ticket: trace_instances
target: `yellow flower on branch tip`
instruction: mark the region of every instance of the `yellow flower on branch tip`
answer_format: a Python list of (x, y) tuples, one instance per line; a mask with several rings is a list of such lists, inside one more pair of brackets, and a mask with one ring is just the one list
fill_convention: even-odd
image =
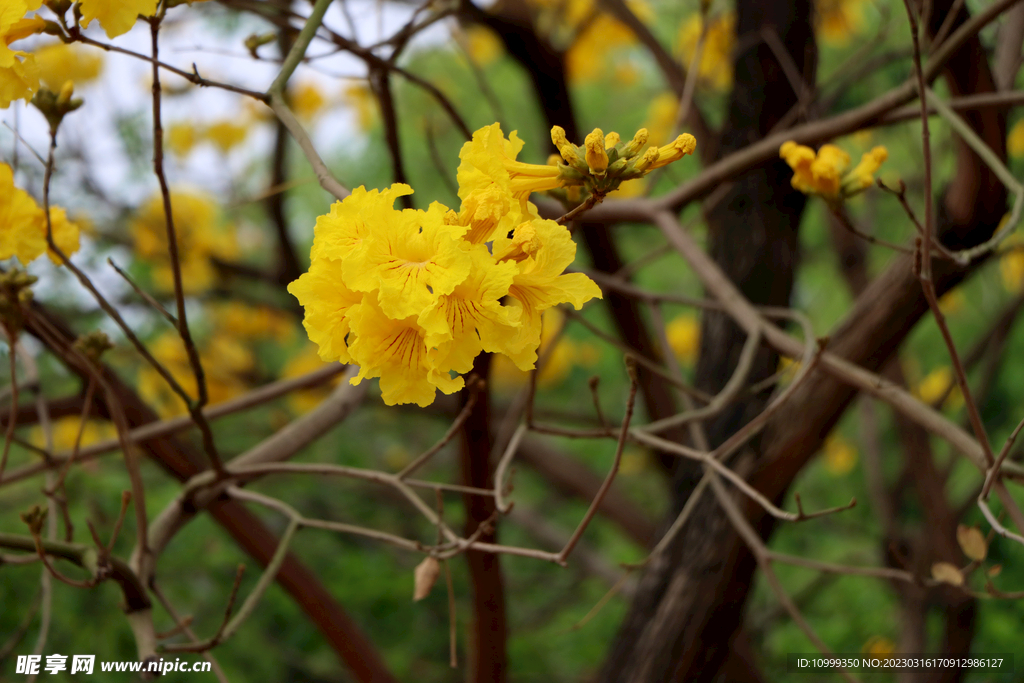
[(494, 188), (523, 200), (531, 193), (558, 188), (560, 184), (558, 167), (518, 162), (516, 158), (523, 145), (515, 131), (510, 132), (508, 140), (504, 138), (499, 122), (476, 130), (471, 141), (464, 144), (460, 152), (460, 164), (457, 171), (457, 179), (459, 186), (458, 197), (465, 202), (475, 193), (490, 191)]
[(134, 25), (139, 15), (146, 16), (153, 15), (156, 10), (157, 0), (79, 0), (78, 4), (82, 15), (82, 26), (87, 27), (93, 19), (97, 19), (103, 27), (108, 37), (113, 38), (128, 32)]
[(1020, 245), (1019, 241), (1013, 241), (1007, 240), (1007, 246), (1013, 247), (1000, 257), (999, 267), (1002, 284), (1008, 292), (1016, 294), (1024, 290), (1024, 246)]
[(340, 264), (326, 259), (313, 259), (309, 270), (287, 286), (287, 291), (296, 297), (305, 310), (303, 325), (311, 341), (317, 344), (321, 359), (328, 362), (335, 361), (349, 363), (352, 359), (349, 353), (347, 338), (351, 330), (351, 319), (353, 308), (358, 306), (366, 295), (352, 290), (345, 284)]
[(963, 404), (963, 396), (955, 380), (952, 369), (947, 366), (942, 366), (930, 372), (915, 388), (914, 392), (923, 403), (933, 405), (941, 399), (948, 391), (948, 396), (944, 402), (943, 407), (954, 410)]
[(365, 241), (364, 248), (351, 253), (344, 263), (345, 281), (352, 290), (367, 292), (378, 290), (380, 307), (389, 318), (403, 318), (418, 315), (440, 295), (450, 294), (469, 274), (471, 260), (460, 239), (465, 227), (448, 225), (443, 221), (447, 208), (435, 202), (427, 211), (392, 211), (385, 220), (373, 226), (372, 239)]
[(659, 168), (678, 160), (684, 156), (692, 154), (695, 150), (696, 146), (696, 141), (693, 135), (685, 133), (678, 136), (675, 141), (664, 146), (658, 148), (658, 157), (650, 167), (651, 170)]
[(819, 194), (828, 199), (833, 200), (854, 195), (870, 187), (874, 182), (874, 175), (889, 154), (885, 147), (878, 146), (863, 155), (859, 164), (847, 174), (846, 170), (850, 162), (849, 155), (841, 149), (831, 144), (823, 145), (816, 154), (813, 149), (798, 144), (792, 141), (788, 141), (780, 147), (780, 156), (793, 169), (794, 173), (791, 183), (794, 188), (806, 194)]
[(71, 81), (77, 86), (84, 84), (96, 79), (102, 70), (103, 58), (94, 50), (89, 50), (80, 46), (61, 43), (55, 43), (36, 49), (33, 54), (39, 67), (41, 81), (52, 91), (58, 92), (66, 81)]
[[(583, 273), (563, 273), (575, 258), (576, 246), (566, 228), (550, 220), (535, 219), (516, 228), (516, 233), (535, 230), (536, 250), (521, 261), (510, 258), (524, 250), (516, 245), (516, 238), (499, 237), (494, 240), (493, 252), (501, 260), (505, 258), (517, 263), (517, 271), (509, 292), (519, 310), (521, 326), (514, 337), (508, 341), (503, 352), (511, 358), (520, 369), (527, 370), (533, 367), (537, 359), (537, 348), (540, 342), (542, 311), (562, 303), (571, 303), (578, 311), (587, 300), (602, 297), (601, 289)], [(528, 245), (533, 243), (534, 235), (531, 235)]]
[(311, 122), (318, 116), (326, 105), (327, 101), (318, 86), (308, 80), (295, 85), (290, 94), (290, 104), (297, 117)]
[(357, 385), (364, 379), (379, 377), (383, 400), (388, 405), (411, 403), (424, 407), (432, 403), (437, 389), (447, 394), (454, 393), (464, 386), (462, 377), (451, 378), (447, 373), (438, 372), (432, 363), (425, 340), (426, 331), (417, 324), (415, 315), (397, 320), (387, 317), (372, 297), (367, 296), (352, 316), (351, 324), (355, 339), (349, 349), (354, 363), (359, 364), (360, 372), (350, 383)]

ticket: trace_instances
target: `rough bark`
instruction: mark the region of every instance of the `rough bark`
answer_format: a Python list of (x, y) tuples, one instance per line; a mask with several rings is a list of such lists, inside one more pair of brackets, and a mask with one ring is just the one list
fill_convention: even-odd
[[(742, 611), (749, 585), (707, 581), (707, 591), (695, 588), (701, 576), (727, 577), (743, 564), (747, 574), (752, 570), (752, 559), (735, 551), (723, 556), (716, 553), (721, 515), (713, 503), (699, 506), (691, 522), (641, 579), (636, 596), (611, 651), (601, 678), (603, 682), (694, 680), (712, 680), (727, 656), (741, 621)], [(769, 305), (788, 305), (796, 260), (797, 230), (806, 200), (790, 186), (791, 171), (778, 159), (741, 175), (708, 216), (711, 256), (752, 302)], [(798, 99), (773, 49), (756, 37), (762, 29), (774, 30), (807, 82), (813, 82), (815, 59), (810, 3), (805, 0), (778, 0), (774, 2), (741, 1), (737, 3), (739, 43), (748, 47), (736, 56), (734, 88), (720, 149), (727, 154), (767, 134)], [(721, 390), (735, 368), (746, 334), (724, 314), (712, 311), (704, 316), (697, 376), (698, 388), (712, 394)], [(748, 400), (736, 403), (704, 426), (711, 446), (718, 445), (766, 404), (767, 392)], [(693, 462), (684, 462), (677, 467), (673, 500), (675, 513), (681, 510), (702, 472)], [(763, 348), (758, 353), (748, 382), (757, 382), (775, 372), (778, 356)], [(708, 560), (694, 577), (687, 571), (699, 557)]]

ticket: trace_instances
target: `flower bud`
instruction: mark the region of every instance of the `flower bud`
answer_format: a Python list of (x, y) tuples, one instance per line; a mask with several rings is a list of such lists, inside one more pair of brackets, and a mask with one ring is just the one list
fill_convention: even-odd
[(595, 129), (585, 138), (586, 156), (586, 160), (591, 172), (595, 175), (600, 176), (604, 175), (609, 162), (608, 156), (606, 151), (603, 132), (599, 129)]
[(649, 135), (647, 128), (641, 128), (634, 136), (631, 142), (627, 143), (623, 149), (623, 157), (632, 157), (638, 154), (643, 147), (647, 144)]

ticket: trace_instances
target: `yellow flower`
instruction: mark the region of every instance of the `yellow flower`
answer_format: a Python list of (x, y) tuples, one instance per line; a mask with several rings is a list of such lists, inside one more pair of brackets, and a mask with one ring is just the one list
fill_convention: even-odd
[(343, 95), (346, 102), (355, 110), (358, 124), (361, 130), (368, 131), (372, 126), (376, 118), (376, 100), (366, 83), (354, 83), (345, 89)]
[(816, 153), (811, 148), (788, 141), (781, 146), (780, 155), (794, 171), (791, 183), (794, 188), (806, 194), (819, 194), (830, 200), (854, 195), (870, 187), (874, 182), (873, 175), (887, 158), (888, 154), (886, 148), (879, 146), (864, 154), (859, 164), (847, 174), (846, 170), (850, 162), (849, 154), (834, 145), (824, 144)]
[[(200, 348), (200, 357), (204, 371), (210, 405), (223, 402), (244, 392), (248, 386), (245, 377), (254, 365), (254, 359), (250, 350), (237, 341), (223, 335), (216, 335), (204, 346)], [(197, 396), (197, 387), (192, 369), (182, 341), (176, 332), (168, 331), (159, 336), (149, 347), (152, 354), (170, 373), (194, 400)], [(140, 369), (138, 377), (139, 392), (163, 418), (169, 417), (186, 412), (186, 406), (158, 372), (148, 364)]]
[(1000, 257), (999, 264), (1001, 280), (1007, 291), (1014, 294), (1020, 293), (1024, 288), (1024, 247), (1019, 240), (1008, 239), (1005, 244), (1009, 249)]
[(167, 128), (165, 138), (165, 146), (176, 155), (182, 157), (186, 157), (192, 150), (199, 140), (199, 133), (194, 125), (187, 121), (171, 123)]
[(317, 218), (314, 230), (314, 241), (311, 253), (311, 259), (326, 258), (340, 261), (361, 247), (363, 243), (371, 234), (371, 226), (387, 221), (395, 211), (393, 207), (394, 201), (399, 197), (413, 194), (413, 189), (407, 185), (396, 183), (389, 188), (379, 191), (375, 189), (367, 191), (364, 186), (356, 187), (346, 200), (335, 202), (332, 206), (329, 214)]
[(348, 288), (343, 280), (341, 264), (326, 258), (314, 258), (309, 270), (288, 286), (289, 293), (296, 297), (305, 310), (303, 324), (311, 341), (318, 345), (320, 358), (325, 361), (351, 362), (347, 341), (351, 326), (350, 316), (353, 308), (358, 306), (365, 296)]
[[(545, 359), (538, 372), (537, 385), (541, 388), (549, 388), (557, 386), (568, 376), (572, 368), (580, 359), (582, 347), (564, 335), (560, 335), (564, 322), (564, 316), (558, 308), (548, 308), (542, 314), (542, 332), (537, 357)], [(496, 355), (493, 360), (491, 370), (491, 378), (497, 390), (506, 393), (517, 390), (526, 385), (529, 378), (529, 372), (521, 369), (506, 355)]]
[(560, 184), (558, 167), (523, 163), (515, 160), (523, 145), (514, 130), (509, 135), (509, 140), (504, 138), (499, 122), (475, 131), (471, 141), (464, 144), (460, 152), (461, 163), (457, 171), (457, 179), (459, 186), (458, 196), (464, 203), (473, 201), (482, 194), (496, 192), (502, 195), (510, 195), (523, 199), (531, 193), (557, 188)]
[[(236, 252), (233, 240), (219, 225), (216, 206), (212, 197), (199, 193), (177, 189), (171, 191), (172, 209), (183, 287), (185, 293), (192, 294), (205, 290), (213, 283), (216, 274), (211, 258), (231, 259)], [(142, 258), (153, 263), (155, 284), (164, 291), (173, 291), (173, 276), (168, 249), (166, 219), (161, 195), (157, 194), (145, 203), (130, 224), (136, 253)]]
[(679, 105), (679, 98), (671, 92), (664, 92), (655, 97), (648, 106), (645, 127), (649, 133), (649, 140), (654, 144), (659, 144), (668, 139), (674, 128)]
[(484, 245), (474, 245), (469, 251), (471, 268), (467, 277), (450, 293), (439, 296), (419, 314), (418, 323), (426, 332), (425, 340), (436, 366), (443, 372), (451, 369), (458, 373), (466, 373), (472, 369), (473, 361), (481, 351), (500, 352), (506, 348), (506, 340), (516, 332), (519, 312), (500, 304), (500, 300), (508, 293), (517, 272), (516, 263), (508, 261), (499, 263)]
[(847, 44), (852, 36), (858, 33), (863, 25), (862, 0), (815, 0), (818, 20), (818, 27), (825, 42), (841, 46)]
[(79, 46), (62, 43), (56, 43), (39, 48), (33, 52), (39, 68), (41, 81), (52, 91), (59, 92), (65, 82), (72, 81), (77, 87), (97, 78), (102, 70), (103, 62), (102, 57), (94, 50), (90, 50)]
[(39, 86), (39, 69), (33, 55), (23, 52), (9, 49), (9, 44), (43, 30), (43, 20), (39, 18), (24, 18), (27, 13), (39, 8), (42, 0), (6, 0), (0, 8), (0, 108), (7, 108), (11, 102), (20, 99), (29, 99)]
[(349, 349), (353, 360), (360, 368), (359, 375), (350, 382), (358, 385), (363, 379), (379, 377), (383, 400), (388, 405), (411, 402), (423, 407), (432, 404), (437, 388), (448, 395), (464, 387), (462, 377), (453, 378), (446, 372), (438, 372), (429, 358), (425, 339), (426, 331), (417, 324), (415, 315), (399, 320), (387, 317), (372, 297), (366, 296), (352, 319), (352, 328), (355, 338)]
[(296, 85), (291, 91), (290, 104), (293, 110), (298, 117), (307, 121), (312, 121), (320, 114), (327, 101), (318, 87), (313, 82), (305, 81)]
[(961, 289), (957, 288), (949, 291), (943, 297), (939, 299), (939, 306), (941, 311), (948, 316), (956, 313), (963, 309), (966, 303), (966, 298)]
[[(728, 90), (732, 84), (733, 74), (732, 53), (735, 41), (735, 13), (731, 11), (713, 18), (707, 29), (697, 74), (701, 83), (718, 91)], [(691, 68), (696, 54), (697, 46), (702, 30), (702, 19), (700, 13), (694, 13), (681, 26), (678, 39), (679, 49), (684, 61), (684, 66)]]
[(666, 325), (666, 334), (669, 345), (676, 356), (685, 366), (691, 366), (696, 361), (699, 350), (700, 330), (700, 323), (694, 316), (684, 314), (676, 317)]
[(843, 178), (843, 192), (848, 196), (858, 193), (874, 185), (874, 175), (888, 156), (888, 150), (882, 146), (877, 146), (863, 155), (861, 161)]
[(1010, 156), (1017, 158), (1024, 156), (1024, 119), (1021, 119), (1013, 126), (1008, 135), (1007, 144), (1007, 149)]
[(110, 39), (130, 31), (139, 15), (150, 16), (155, 12), (158, 0), (79, 0), (78, 4), (82, 14), (82, 26), (86, 28), (93, 19), (98, 19)]
[(345, 260), (345, 282), (352, 290), (366, 292), (379, 290), (379, 305), (388, 317), (398, 319), (418, 315), (440, 296), (450, 294), (469, 274), (472, 260), (459, 239), (465, 228), (444, 224), (444, 214), (448, 209), (435, 202), (426, 212), (410, 210), (391, 212), (383, 222), (373, 225), (372, 239), (364, 240), (363, 248), (353, 251)]
[(832, 434), (827, 438), (823, 449), (826, 469), (829, 473), (835, 476), (841, 476), (850, 472), (854, 467), (857, 461), (857, 452), (853, 445), (837, 434)]
[(478, 65), (487, 66), (496, 60), (502, 53), (503, 49), (501, 41), (493, 31), (487, 28), (479, 26), (472, 26), (465, 30), (466, 48), (469, 57)]
[(248, 126), (229, 120), (221, 120), (210, 125), (206, 128), (205, 137), (210, 141), (223, 153), (228, 153), (235, 147), (244, 141), (248, 133)]
[[(541, 313), (546, 309), (569, 301), (578, 311), (585, 302), (593, 298), (602, 298), (601, 292), (595, 283), (582, 273), (563, 273), (575, 258), (576, 246), (566, 228), (552, 221), (537, 219), (517, 227), (515, 233), (534, 232), (535, 244), (530, 250), (517, 245), (516, 238), (498, 237), (494, 240), (493, 251), (498, 260), (512, 260), (517, 263), (517, 273), (508, 292), (521, 312), (521, 325), (514, 339), (510, 340), (505, 353), (523, 370), (531, 369), (536, 361), (541, 332)], [(514, 261), (519, 255), (525, 256), (520, 261)]]
[[(86, 420), (83, 428), (80, 417), (74, 416), (67, 416), (53, 421), (52, 426), (53, 451), (59, 453), (73, 450), (81, 428), (82, 434), (79, 446), (83, 448), (117, 436), (116, 430), (110, 422), (90, 419)], [(32, 429), (31, 442), (41, 448), (45, 447), (46, 440), (42, 429), (38, 426)]]
[(892, 655), (896, 652), (896, 644), (891, 640), (883, 636), (874, 636), (864, 643), (861, 651), (865, 654), (878, 657), (884, 657)]
[[(45, 252), (56, 265), (64, 262), (54, 253), (49, 250), (46, 238), (47, 227), (45, 214), (29, 194), (14, 185), (11, 166), (0, 163), (0, 260), (16, 257), (26, 266)], [(55, 243), (68, 257), (79, 249), (79, 227), (69, 220), (63, 208), (51, 206), (50, 213), (51, 231)]]
[(579, 28), (574, 41), (565, 55), (566, 70), (570, 81), (576, 83), (595, 80), (607, 74), (611, 53), (615, 50), (635, 43), (635, 36), (629, 28), (604, 11), (598, 10), (596, 15)]
[(218, 332), (235, 338), (272, 339), (279, 342), (286, 342), (291, 338), (293, 331), (292, 319), (284, 313), (267, 306), (252, 306), (233, 301), (211, 305), (211, 316)]
[(941, 366), (931, 372), (922, 380), (918, 383), (914, 390), (915, 395), (924, 403), (933, 405), (949, 392), (948, 398), (944, 401), (943, 408), (954, 410), (963, 404), (963, 397), (953, 375), (952, 369), (948, 366)]

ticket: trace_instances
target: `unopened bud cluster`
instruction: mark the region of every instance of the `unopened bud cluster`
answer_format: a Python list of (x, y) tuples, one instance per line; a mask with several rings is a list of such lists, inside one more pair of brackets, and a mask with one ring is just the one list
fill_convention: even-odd
[(601, 129), (595, 129), (585, 137), (583, 146), (578, 146), (568, 141), (564, 129), (556, 125), (551, 132), (551, 138), (561, 157), (558, 161), (559, 177), (564, 187), (580, 186), (592, 193), (605, 194), (614, 190), (624, 181), (642, 177), (651, 171), (678, 160), (694, 152), (696, 145), (696, 139), (690, 134), (681, 134), (673, 142), (661, 147), (650, 147), (641, 153), (647, 144), (649, 135), (647, 129), (641, 129), (628, 141), (623, 141), (618, 133), (612, 132), (605, 135)]

